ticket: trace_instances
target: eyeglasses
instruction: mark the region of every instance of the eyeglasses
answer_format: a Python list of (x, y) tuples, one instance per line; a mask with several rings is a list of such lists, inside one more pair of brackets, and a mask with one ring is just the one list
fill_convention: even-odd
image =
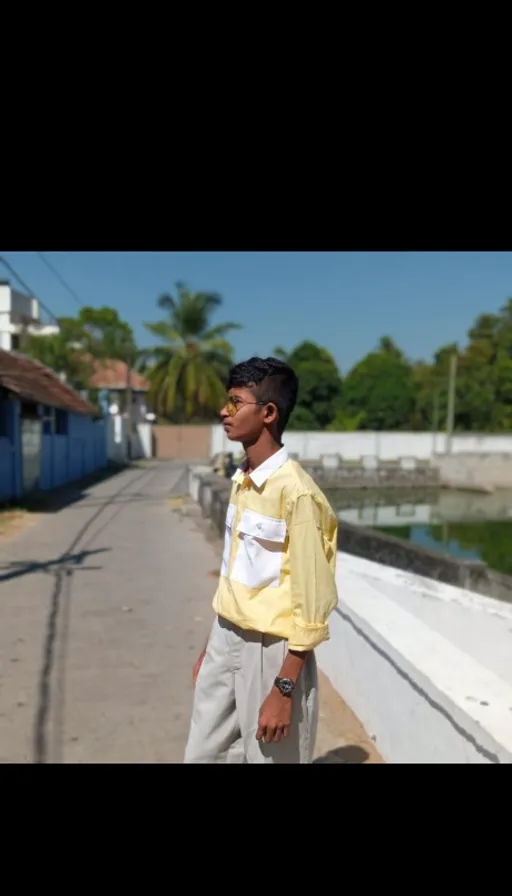
[(258, 405), (263, 406), (269, 402), (257, 401), (252, 402), (244, 401), (240, 401), (230, 396), (227, 400), (225, 405), (225, 409), (229, 416), (234, 417), (240, 409), (242, 407), (246, 405)]

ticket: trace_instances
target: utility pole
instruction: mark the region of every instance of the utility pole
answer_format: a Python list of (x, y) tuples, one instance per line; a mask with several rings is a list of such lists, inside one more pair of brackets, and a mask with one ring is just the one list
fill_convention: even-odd
[(452, 439), (454, 424), (455, 402), (455, 393), (457, 369), (457, 356), (454, 352), (450, 359), (449, 383), (448, 394), (448, 403), (446, 427), (446, 453), (450, 455), (452, 447)]
[(127, 432), (127, 454), (128, 460), (131, 460), (132, 453), (131, 450), (131, 444), (133, 420), (132, 392), (131, 381), (131, 352), (129, 349), (126, 356), (127, 371), (126, 376), (126, 410)]
[(437, 435), (439, 428), (439, 386), (436, 384), (435, 389), (433, 403), (432, 433), (433, 439), (433, 453), (436, 454), (437, 440)]

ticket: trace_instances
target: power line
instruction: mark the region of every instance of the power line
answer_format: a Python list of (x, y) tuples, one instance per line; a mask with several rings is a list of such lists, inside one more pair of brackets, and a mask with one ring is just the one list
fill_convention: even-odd
[(64, 279), (60, 273), (56, 269), (53, 264), (49, 262), (41, 252), (37, 252), (38, 256), (59, 281), (61, 284), (81, 307), (84, 307), (83, 303), (75, 292)]
[(4, 258), (0, 256), (0, 261), (8, 270), (25, 290), (29, 296), (35, 298), (38, 302), (41, 308), (43, 308), (53, 321), (58, 324), (57, 316), (40, 300), (36, 294), (23, 280), (10, 264)]

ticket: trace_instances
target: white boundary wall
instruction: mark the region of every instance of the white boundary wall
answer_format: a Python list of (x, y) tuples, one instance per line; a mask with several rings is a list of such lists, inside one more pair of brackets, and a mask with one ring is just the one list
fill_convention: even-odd
[[(330, 618), (331, 639), (317, 649), (318, 663), (343, 698), (359, 718), (387, 762), (402, 763), (512, 763), (512, 625), (512, 607), (468, 592), (339, 552), (337, 575), (340, 603)], [(469, 653), (471, 638), (482, 617), (488, 615), (498, 627), (502, 667), (498, 676), (493, 644), (489, 644), (485, 665)], [(449, 638), (449, 629), (443, 623), (448, 603), (452, 613), (458, 614), (456, 631), (466, 626), (468, 632), (464, 650)], [(429, 615), (412, 608), (413, 595), (422, 597), (427, 608), (437, 597), (436, 624), (424, 622)], [(408, 609), (385, 595), (386, 583), (390, 596), (402, 589)], [(506, 660), (508, 681), (502, 676)]]
[[(128, 459), (127, 428), (126, 419), (119, 415), (109, 416), (107, 423), (108, 441), (107, 445), (108, 461), (121, 464), (127, 463)], [(150, 423), (137, 423), (136, 428), (136, 434), (132, 439), (132, 460), (152, 458), (152, 428)]]
[[(421, 460), (430, 460), (437, 454), (444, 454), (446, 450), (446, 435), (441, 433), (393, 432), (361, 432), (339, 433), (307, 432), (290, 432), (285, 434), (284, 442), (289, 451), (298, 455), (299, 459), (308, 460), (318, 459), (327, 454), (338, 454), (348, 460), (356, 460), (365, 456), (374, 456), (382, 460), (393, 460), (405, 457)], [(451, 454), (512, 454), (512, 435), (487, 435), (466, 434), (453, 436)], [(238, 454), (239, 446), (226, 438), (222, 425), (216, 425), (212, 427), (211, 442), (211, 456), (227, 450)]]

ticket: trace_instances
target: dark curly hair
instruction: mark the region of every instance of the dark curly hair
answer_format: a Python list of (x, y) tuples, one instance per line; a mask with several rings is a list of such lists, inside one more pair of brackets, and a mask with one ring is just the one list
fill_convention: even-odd
[(272, 402), (277, 406), (279, 414), (279, 430), (280, 436), (285, 428), (296, 403), (298, 390), (298, 379), (293, 369), (284, 362), (272, 357), (264, 359), (257, 357), (253, 357), (248, 360), (237, 364), (231, 369), (228, 380), (228, 388), (249, 388), (260, 402)]

